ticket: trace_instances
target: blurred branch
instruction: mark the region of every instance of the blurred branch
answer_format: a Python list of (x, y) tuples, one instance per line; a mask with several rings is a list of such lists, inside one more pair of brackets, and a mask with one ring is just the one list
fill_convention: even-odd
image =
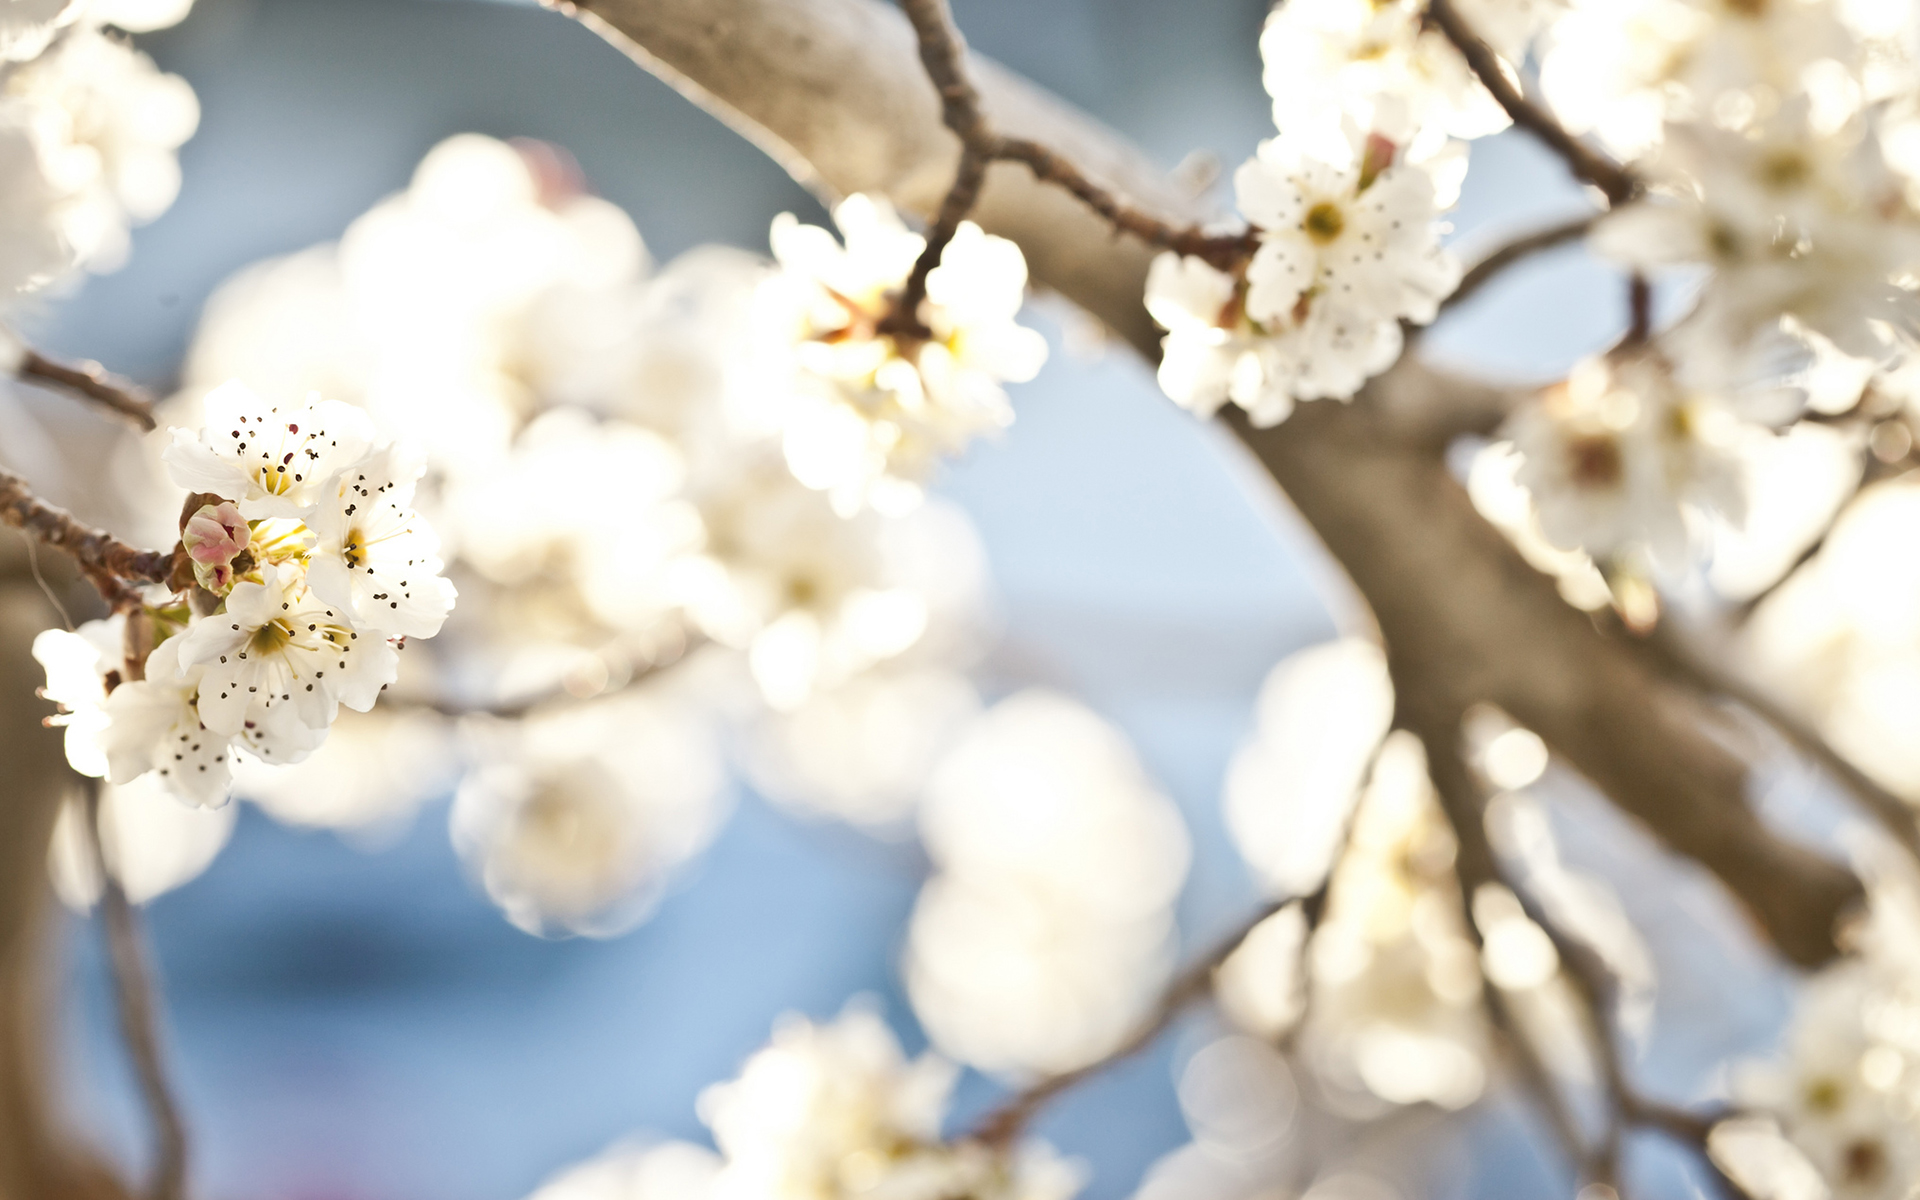
[[(1150, 1047), (1188, 1006), (1211, 993), (1214, 973), (1257, 926), (1297, 900), (1269, 901), (1179, 973), (1169, 985), (1154, 1009), (1134, 1033), (1104, 1056), (1084, 1066), (1042, 1079), (1006, 1100), (979, 1121), (971, 1137), (991, 1145), (1005, 1145), (1014, 1139), (1041, 1107), (1057, 1095)], [(1324, 905), (1324, 886), (1309, 903)]]
[[(1569, 1149), (1588, 1180), (1620, 1189), (1620, 1156), (1626, 1127), (1645, 1125), (1677, 1137), (1692, 1146), (1732, 1200), (1752, 1199), (1719, 1169), (1706, 1151), (1707, 1136), (1717, 1119), (1642, 1098), (1627, 1073), (1615, 1021), (1618, 983), (1607, 963), (1590, 945), (1566, 934), (1519, 883), (1507, 874), (1485, 830), (1486, 791), (1464, 757), (1459, 723), (1402, 707), (1402, 717), (1426, 748), (1430, 778), (1457, 841), (1456, 867), (1467, 929), (1478, 945), (1479, 933), (1472, 914), (1472, 896), (1483, 884), (1501, 884), (1518, 900), (1526, 916), (1548, 936), (1564, 973), (1581, 1002), (1607, 1102), (1604, 1129), (1590, 1147), (1576, 1136)], [(1483, 990), (1493, 1019), (1524, 1049), (1531, 1045), (1508, 1009), (1498, 986), (1486, 979)], [(1558, 1090), (1536, 1051), (1526, 1051), (1542, 1077), (1535, 1089), (1558, 1098)]]
[(631, 663), (625, 681), (589, 695), (582, 695), (561, 684), (519, 699), (493, 702), (469, 702), (446, 697), (416, 697), (390, 694), (382, 698), (381, 707), (390, 710), (431, 712), (451, 718), (482, 715), (505, 719), (519, 719), (551, 704), (588, 703), (616, 695), (647, 683), (682, 662), (708, 642), (702, 635), (682, 636), (676, 648), (648, 660)]
[(107, 372), (100, 364), (90, 361), (72, 365), (62, 364), (28, 348), (17, 369), (17, 375), (22, 380), (68, 392), (102, 406), (128, 419), (144, 431), (151, 431), (156, 428), (151, 402), (131, 383)]
[(157, 1002), (136, 913), (106, 858), (100, 821), (100, 788), (96, 781), (88, 781), (85, 804), (85, 826), (95, 869), (101, 881), (101, 912), (107, 938), (121, 1030), (153, 1129), (156, 1145), (155, 1163), (146, 1195), (152, 1200), (184, 1200), (187, 1157), (186, 1132), (164, 1068), (159, 1041)]
[(163, 582), (172, 574), (173, 553), (139, 549), (78, 521), (69, 513), (36, 497), (25, 479), (0, 470), (0, 521), (22, 530), (42, 542), (62, 550), (75, 560), (111, 602), (117, 595), (99, 576), (103, 574), (114, 580)]
[(1640, 188), (1637, 180), (1623, 167), (1579, 141), (1548, 112), (1528, 98), (1516, 86), (1500, 58), (1458, 13), (1451, 0), (1428, 0), (1427, 15), (1466, 60), (1472, 71), (1518, 127), (1527, 131), (1565, 161), (1575, 177), (1598, 188), (1615, 207), (1632, 198)]
[(1455, 291), (1440, 305), (1443, 312), (1464, 303), (1509, 268), (1535, 255), (1585, 237), (1601, 214), (1589, 214), (1519, 236), (1478, 259), (1467, 269)]
[(1662, 666), (1710, 696), (1724, 697), (1753, 713), (1795, 749), (1834, 777), (1916, 860), (1920, 860), (1920, 824), (1914, 806), (1878, 783), (1832, 746), (1814, 727), (1754, 685), (1719, 665), (1675, 632), (1671, 620), (1662, 622), (1640, 643)]
[[(1393, 424), (1371, 400), (1414, 371), (1435, 410), (1452, 409), (1455, 391), (1481, 388), (1405, 362), (1371, 385), (1356, 404), (1306, 403), (1277, 428), (1259, 430), (1234, 409), (1225, 418), (1345, 569), (1377, 617), (1403, 696), (1457, 716), (1477, 702), (1495, 703), (1541, 736), (1619, 805), (1645, 822), (1668, 846), (1701, 862), (1744, 902), (1785, 958), (1815, 967), (1835, 955), (1834, 923), (1863, 893), (1849, 870), (1768, 829), (1746, 805), (1747, 766), (1708, 732), (1711, 710), (1693, 694), (1669, 685), (1628, 649), (1605, 638), (1481, 518), (1432, 446), (1392, 436)], [(774, 156), (801, 180), (832, 196), (861, 191), (885, 196), (906, 211), (930, 215), (944, 199), (961, 147), (918, 60), (916, 35), (898, 11), (872, 0), (593, 0), (581, 20)], [(1105, 322), (1152, 361), (1161, 336), (1141, 303), (1153, 246), (1113, 236), (1113, 223), (1027, 172), (998, 163), (988, 173), (972, 218), (1022, 247), (1036, 283), (1056, 289)], [(1089, 118), (982, 58), (967, 64), (983, 113), (996, 130), (1040, 144), (1169, 225), (1200, 223), (1207, 214), (1141, 153)]]

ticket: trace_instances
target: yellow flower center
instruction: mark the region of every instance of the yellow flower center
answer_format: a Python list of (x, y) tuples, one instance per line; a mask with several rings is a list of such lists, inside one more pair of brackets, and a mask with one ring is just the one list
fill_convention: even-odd
[(1309, 209), (1301, 227), (1316, 244), (1325, 245), (1338, 238), (1344, 229), (1344, 217), (1339, 207), (1331, 202), (1322, 202)]

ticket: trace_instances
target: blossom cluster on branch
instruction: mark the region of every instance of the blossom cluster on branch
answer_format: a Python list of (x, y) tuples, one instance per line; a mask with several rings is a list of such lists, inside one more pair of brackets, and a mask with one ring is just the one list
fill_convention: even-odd
[(127, 785), (150, 771), (179, 799), (207, 807), (226, 802), (237, 749), (268, 763), (299, 763), (322, 743), (342, 706), (366, 712), (395, 677), (406, 638), (432, 638), (453, 608), (454, 587), (443, 575), (434, 532), (411, 506), (418, 473), (392, 445), (378, 446), (365, 414), (336, 400), (280, 409), (234, 385), (208, 397), (204, 430), (175, 429), (166, 464), (175, 481), (190, 492), (176, 557), (177, 592), (135, 600), (130, 609), (72, 632), (49, 630), (38, 637), (33, 651), (48, 671), (47, 696), (63, 706), (68, 760), (80, 773)]

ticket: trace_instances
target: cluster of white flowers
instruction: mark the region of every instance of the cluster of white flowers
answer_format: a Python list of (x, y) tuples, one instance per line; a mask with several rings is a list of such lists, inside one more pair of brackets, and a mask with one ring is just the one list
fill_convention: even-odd
[[(173, 479), (199, 502), (183, 515), (179, 540), (194, 580), (185, 600), (95, 622), (78, 632), (46, 631), (36, 640), (35, 653), (48, 670), (47, 694), (66, 710), (68, 758), (77, 771), (123, 785), (153, 771), (173, 794), (190, 803), (216, 807), (228, 797), (236, 750), (269, 762), (297, 763), (322, 743), (341, 706), (366, 711), (397, 674), (400, 645), (436, 634), (454, 603), (454, 586), (442, 576), (437, 538), (410, 504), (418, 474), (392, 446), (376, 446), (372, 426), (360, 409), (321, 399), (293, 409), (269, 405), (235, 383), (208, 396), (203, 430), (176, 428), (165, 458)], [(148, 653), (134, 648), (144, 629), (161, 639)]]
[(1218, 972), (1217, 985), (1225, 1011), (1251, 1032), (1273, 1037), (1305, 1018), (1302, 1049), (1326, 1087), (1394, 1103), (1431, 1102), (1455, 1109), (1478, 1097), (1485, 1080), (1479, 965), (1463, 924), (1459, 891), (1452, 875), (1453, 840), (1431, 792), (1419, 743), (1405, 732), (1387, 734), (1394, 698), (1381, 651), (1369, 642), (1350, 639), (1304, 650), (1275, 667), (1261, 695), (1258, 731), (1235, 758), (1224, 795), (1229, 827), (1254, 871), (1277, 897), (1301, 897), (1327, 886), (1325, 914), (1309, 942), (1298, 906), (1290, 906), (1258, 927)]
[[(1264, 144), (1234, 176), (1237, 209), (1250, 224), (1255, 248), (1249, 260), (1225, 265), (1165, 253), (1154, 265), (1147, 284), (1146, 307), (1167, 332), (1159, 382), (1171, 398), (1205, 416), (1231, 400), (1262, 426), (1285, 420), (1297, 400), (1347, 398), (1400, 357), (1403, 325), (1430, 323), (1460, 279), (1458, 263), (1439, 243), (1442, 215), (1455, 202), (1466, 165), (1460, 142), (1504, 129), (1508, 117), (1418, 3), (1406, 0), (1302, 0), (1277, 6), (1260, 41), (1280, 136)], [(1556, 0), (1482, 0), (1459, 8), (1499, 53), (1516, 62), (1561, 6)]]
[(1006, 1150), (971, 1140), (942, 1141), (941, 1127), (958, 1068), (930, 1053), (908, 1061), (891, 1031), (872, 1010), (855, 1002), (831, 1023), (817, 1024), (791, 1014), (776, 1025), (771, 1043), (749, 1058), (737, 1079), (710, 1087), (698, 1099), (698, 1113), (712, 1131), (720, 1156), (686, 1143), (671, 1143), (637, 1152), (623, 1147), (567, 1172), (535, 1193), (533, 1200), (952, 1200), (1070, 1200), (1082, 1187), (1083, 1170), (1035, 1139)]
[(926, 241), (905, 227), (886, 200), (854, 194), (832, 212), (844, 242), (785, 213), (774, 221), (770, 242), (781, 269), (765, 281), (755, 299), (760, 348), (768, 355), (764, 420), (778, 430), (788, 465), (797, 479), (832, 496), (835, 510), (846, 515), (867, 504), (892, 513), (918, 503), (922, 482), (937, 460), (1012, 422), (1012, 411), (1002, 384), (1033, 379), (1047, 356), (1043, 337), (1015, 323), (1028, 282), (1025, 261), (1017, 245), (963, 221), (926, 280), (926, 298), (915, 315), (921, 329), (897, 329), (896, 302)]
[(1707, 0), (1637, 0), (1627, 4), (1579, 3), (1556, 25), (1541, 77), (1555, 111), (1575, 132), (1594, 132), (1618, 153), (1634, 156), (1648, 195), (1605, 216), (1590, 239), (1597, 252), (1650, 276), (1683, 268), (1697, 284), (1691, 310), (1647, 351), (1629, 348), (1610, 364), (1587, 363), (1508, 429), (1548, 540), (1611, 564), (1646, 556), (1669, 577), (1715, 542), (1706, 515), (1737, 529), (1747, 505), (1742, 482), (1771, 451), (1767, 434), (1795, 420), (1807, 403), (1827, 414), (1843, 413), (1913, 360), (1912, 332), (1920, 325), (1920, 225), (1913, 88), (1917, 75), (1911, 6), (1823, 0), (1725, 4)]
[(1920, 916), (1912, 878), (1885, 865), (1869, 872), (1869, 915), (1854, 932), (1853, 954), (1815, 975), (1802, 986), (1782, 1052), (1773, 1059), (1740, 1063), (1732, 1075), (1732, 1099), (1743, 1115), (1716, 1128), (1710, 1145), (1723, 1166), (1755, 1196), (1826, 1195), (1835, 1200), (1897, 1200), (1910, 1195), (1920, 1168), (1920, 963), (1915, 952)]
[(914, 1009), (937, 1046), (984, 1070), (1013, 1073), (1065, 1071), (1094, 1060), (1126, 1038), (1146, 1012), (1172, 967), (1173, 909), (1188, 863), (1188, 837), (1178, 812), (1152, 785), (1123, 735), (1080, 704), (1055, 693), (1028, 690), (1001, 702), (970, 727), (934, 770), (921, 809), (921, 837), (938, 871), (919, 895), (909, 935), (906, 974)]
[[(1740, 522), (1747, 502), (1742, 462), (1769, 438), (1763, 427), (1743, 419), (1740, 398), (1687, 389), (1662, 355), (1650, 352), (1584, 361), (1562, 382), (1513, 417), (1505, 432), (1520, 460), (1514, 477), (1534, 497), (1541, 529), (1549, 543), (1565, 551), (1581, 550), (1604, 562), (1643, 552), (1662, 565), (1682, 566), (1710, 514)], [(1746, 405), (1747, 412), (1771, 402), (1770, 393)]]
[[(962, 673), (983, 630), (984, 559), (967, 519), (939, 500), (893, 516), (869, 506), (841, 515), (829, 495), (794, 478), (768, 388), (765, 324), (774, 295), (798, 278), (740, 252), (700, 247), (656, 271), (630, 218), (584, 190), (576, 168), (555, 148), (462, 134), (431, 150), (406, 188), (351, 224), (340, 242), (246, 268), (210, 300), (171, 410), (190, 420), (221, 381), (238, 378), (284, 409), (316, 390), (352, 403), (358, 418), (419, 448), (425, 469), (414, 501), (446, 538), (444, 554), (462, 593), (461, 617), (435, 645), (406, 656), (392, 694), (424, 705), (348, 719), (345, 741), (290, 770), (243, 769), (239, 789), (282, 819), (377, 834), (422, 802), (457, 790), (452, 833), (476, 880), (517, 925), (543, 933), (615, 934), (647, 915), (674, 869), (704, 848), (728, 808), (724, 748), (734, 747), (755, 784), (776, 801), (873, 825), (899, 825), (935, 760), (979, 706)], [(968, 269), (938, 273), (922, 318), (948, 338), (919, 360), (969, 364), (995, 338), (1019, 344), (1027, 334), (1009, 323), (1025, 276), (975, 295)], [(156, 478), (145, 511), (177, 509), (177, 492)], [(484, 710), (531, 706), (526, 720), (496, 722)], [(368, 771), (368, 754), (406, 767)], [(966, 396), (985, 375), (958, 373)], [(457, 720), (433, 709), (481, 710)]]
[(161, 73), (150, 59), (111, 30), (143, 31), (170, 25), (184, 16), (190, 2), (69, 0), (65, 2), (13, 2), (0, 17), (0, 310), (21, 294), (44, 288), (77, 266), (96, 271), (114, 270), (126, 258), (129, 225), (151, 220), (172, 204), (181, 183), (175, 153), (198, 125), (198, 105), (192, 89), (178, 77)]

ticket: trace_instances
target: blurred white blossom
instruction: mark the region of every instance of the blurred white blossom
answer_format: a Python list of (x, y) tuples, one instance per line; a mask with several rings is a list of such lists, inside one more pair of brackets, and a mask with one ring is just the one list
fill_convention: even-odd
[(923, 803), (920, 832), (938, 871), (922, 891), (909, 934), (906, 973), (914, 1008), (937, 1046), (972, 1065), (996, 1072), (1059, 1072), (1094, 1060), (1129, 1034), (1150, 1006), (1171, 966), (1172, 908), (1188, 867), (1189, 841), (1177, 810), (1155, 789), (1121, 733), (1064, 695), (1029, 690), (1001, 702), (980, 719), (935, 769)]
[(480, 766), (462, 782), (450, 817), (454, 845), (490, 896), (516, 925), (530, 932), (604, 937), (624, 932), (650, 914), (676, 869), (705, 847), (726, 811), (729, 796), (715, 738), (699, 719), (678, 711), (668, 699), (641, 691), (532, 717), (483, 735)]
[(899, 513), (918, 501), (921, 484), (937, 459), (1011, 423), (1012, 409), (1001, 384), (1031, 380), (1044, 361), (1047, 346), (1039, 334), (1015, 323), (1028, 277), (1019, 247), (964, 221), (926, 281), (926, 298), (916, 315), (931, 337), (886, 327), (894, 303), (926, 241), (905, 228), (887, 201), (856, 193), (835, 207), (834, 218), (843, 240), (785, 214), (775, 220), (770, 243), (782, 270), (762, 283), (754, 314), (769, 362), (768, 421), (780, 430), (787, 463), (801, 482), (829, 493), (837, 511), (848, 514), (867, 504)]

